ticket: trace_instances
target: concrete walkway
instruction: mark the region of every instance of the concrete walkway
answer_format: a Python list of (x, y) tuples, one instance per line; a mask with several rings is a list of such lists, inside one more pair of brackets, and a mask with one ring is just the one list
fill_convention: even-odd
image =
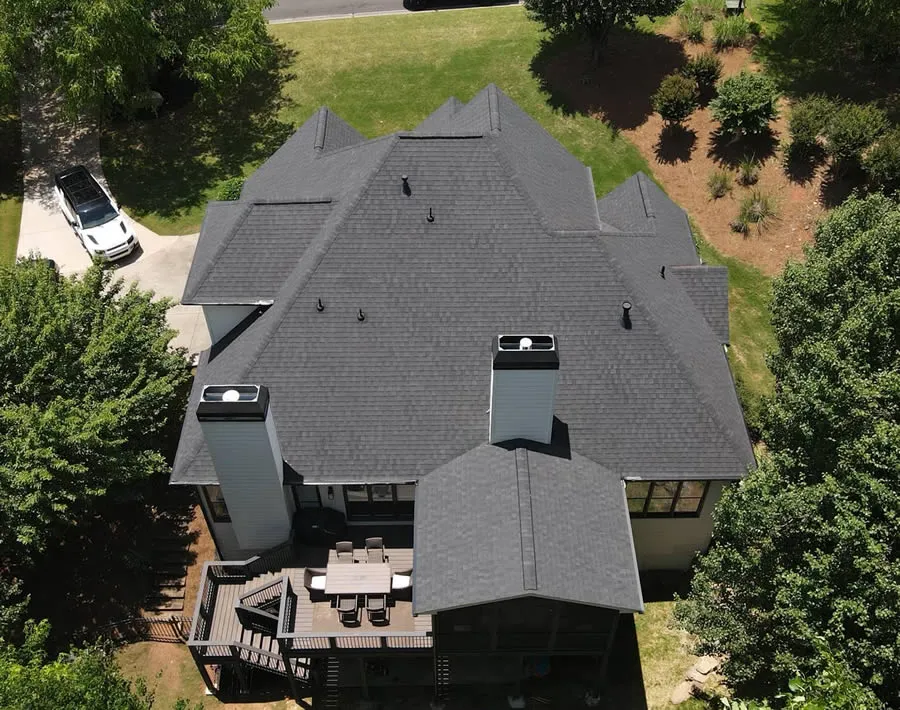
[[(63, 117), (60, 98), (40, 91), (36, 86), (23, 87), (21, 106), (24, 173), (24, 195), (17, 256), (33, 253), (53, 259), (63, 274), (80, 274), (90, 266), (90, 259), (57, 205), (53, 189), (53, 174), (59, 170), (77, 164), (85, 165), (107, 187), (99, 152), (99, 137), (96, 125), (89, 123), (75, 126)], [(186, 281), (198, 235), (176, 236), (160, 236), (125, 216), (134, 228), (141, 246), (136, 252), (115, 265), (116, 272), (128, 282), (135, 281), (142, 288), (179, 301)], [(209, 338), (200, 307), (178, 305), (170, 309), (167, 320), (179, 332), (172, 345), (186, 347), (190, 353), (197, 353), (209, 346)]]

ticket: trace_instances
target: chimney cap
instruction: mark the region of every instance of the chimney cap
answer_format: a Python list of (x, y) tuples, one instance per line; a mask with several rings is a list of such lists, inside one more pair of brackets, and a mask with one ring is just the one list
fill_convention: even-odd
[(208, 385), (203, 387), (196, 412), (199, 421), (261, 421), (266, 418), (269, 404), (269, 393), (266, 387), (257, 385), (238, 384), (240, 385)]
[(495, 337), (493, 343), (493, 369), (497, 370), (510, 369), (524, 369), (528, 370), (547, 369), (559, 369), (559, 363), (557, 343), (555, 336), (546, 334), (499, 335)]

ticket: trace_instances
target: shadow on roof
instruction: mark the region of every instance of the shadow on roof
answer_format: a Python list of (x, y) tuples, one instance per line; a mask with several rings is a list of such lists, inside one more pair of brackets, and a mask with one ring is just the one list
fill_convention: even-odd
[(526, 439), (515, 439), (495, 444), (499, 447), (508, 450), (513, 450), (521, 448), (564, 459), (571, 460), (572, 456), (569, 435), (569, 428), (567, 424), (554, 416), (551, 437), (551, 443), (547, 445)]

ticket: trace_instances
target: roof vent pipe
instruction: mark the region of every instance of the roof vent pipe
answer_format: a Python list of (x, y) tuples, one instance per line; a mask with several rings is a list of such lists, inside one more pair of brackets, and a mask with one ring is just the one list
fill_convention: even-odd
[(366, 316), (363, 310), (360, 308), (358, 311), (357, 317), (358, 321), (362, 322), (365, 321)]
[(319, 313), (325, 310), (325, 306), (321, 298), (318, 298), (317, 301), (316, 305), (316, 309)]
[(622, 314), (622, 323), (625, 329), (631, 329), (632, 325), (630, 317), (630, 311), (633, 305), (628, 301), (624, 301), (622, 304), (623, 313)]
[(427, 222), (432, 223), (435, 221), (435, 217), (434, 217), (432, 208), (429, 208), (429, 212), (427, 217), (426, 218)]
[(404, 195), (409, 196), (411, 195), (411, 189), (408, 180), (408, 176), (404, 174), (401, 176), (402, 184), (402, 191)]
[(665, 272), (666, 268), (664, 264), (660, 269), (660, 274), (661, 278), (665, 279)]

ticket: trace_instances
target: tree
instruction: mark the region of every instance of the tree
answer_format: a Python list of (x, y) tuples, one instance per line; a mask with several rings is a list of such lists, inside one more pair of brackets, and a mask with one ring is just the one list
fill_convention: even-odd
[(710, 104), (713, 118), (721, 123), (722, 130), (726, 133), (738, 136), (765, 133), (769, 128), (769, 122), (778, 116), (777, 103), (778, 94), (774, 82), (765, 74), (743, 71), (724, 80), (719, 87), (717, 96)]
[(239, 82), (251, 71), (264, 65), (271, 51), (262, 10), (270, 6), (273, 0), (194, 0), (185, 3), (166, 0), (0, 0), (0, 90), (12, 91), (18, 76), (36, 71), (53, 79), (53, 87), (63, 91), (71, 111), (101, 113), (113, 107), (137, 108), (161, 67), (173, 67), (197, 84), (204, 94), (216, 94)]
[(525, 7), (530, 17), (539, 22), (555, 37), (570, 34), (582, 35), (591, 45), (593, 61), (597, 62), (608, 41), (609, 34), (613, 26), (632, 27), (640, 16), (647, 15), (652, 17), (668, 15), (674, 12), (680, 4), (680, 0), (525, 0)]
[(850, 103), (845, 103), (836, 107), (829, 117), (824, 129), (827, 153), (831, 156), (834, 164), (855, 165), (859, 164), (863, 154), (887, 127), (887, 119), (883, 111), (871, 104), (862, 105)]
[(657, 91), (652, 98), (652, 104), (654, 109), (668, 125), (681, 124), (697, 108), (699, 100), (699, 91), (697, 83), (694, 79), (679, 73), (672, 73), (663, 79)]
[[(29, 623), (25, 640), (21, 646), (0, 645), (0, 706), (7, 710), (31, 710), (35, 708), (57, 708), (69, 710), (152, 710), (153, 696), (143, 679), (139, 679), (133, 684), (123, 677), (109, 649), (100, 644), (62, 654), (56, 661), (47, 663), (43, 647), (49, 633), (49, 624), (44, 621), (38, 624)], [(187, 710), (187, 703), (181, 699), (174, 707)], [(202, 709), (202, 703), (197, 703), (196, 710)]]
[(840, 651), (851, 673), (888, 705), (900, 694), (900, 520), (900, 204), (879, 194), (863, 199), (851, 198), (820, 224), (805, 263), (791, 263), (774, 285), (773, 318), (777, 349), (769, 360), (777, 382), (775, 395), (764, 409), (764, 437), (771, 455), (748, 478), (725, 493), (714, 514), (713, 544), (697, 566), (689, 598), (678, 603), (675, 614), (683, 626), (700, 637), (699, 650), (726, 654), (725, 675), (750, 697), (769, 697), (798, 671), (810, 677), (822, 670), (823, 662), (816, 650), (817, 638)]
[(0, 559), (0, 568), (28, 564), (50, 539), (92, 512), (93, 506), (107, 494), (167, 471), (165, 452), (173, 424), (177, 424), (183, 411), (189, 374), (184, 352), (168, 349), (173, 332), (165, 322), (168, 300), (154, 301), (151, 294), (112, 281), (111, 273), (94, 265), (80, 278), (63, 278), (44, 260), (21, 260), (17, 265), (0, 268)]

